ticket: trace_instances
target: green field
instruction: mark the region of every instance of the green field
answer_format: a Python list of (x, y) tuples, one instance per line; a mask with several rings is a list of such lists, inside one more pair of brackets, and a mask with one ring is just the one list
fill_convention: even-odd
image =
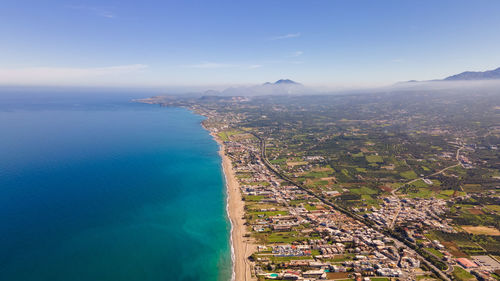
[(277, 158), (279, 159), (270, 160), (269, 162), (272, 164), (279, 164), (277, 165), (285, 164), (287, 159), (285, 158)]
[(408, 192), (408, 197), (415, 198), (429, 198), (433, 196), (434, 196), (434, 192), (432, 190), (425, 188), (419, 188), (416, 192), (410, 191), (412, 192)]
[(237, 178), (241, 179), (246, 178), (244, 179), (251, 178), (252, 178), (253, 174), (249, 172), (237, 172), (236, 175)]
[(231, 130), (233, 131), (227, 131), (219, 132), (218, 135), (222, 141), (228, 141), (230, 136), (235, 135), (239, 133), (240, 133), (240, 132), (236, 130)]
[(336, 255), (332, 258), (324, 259), (323, 260), (331, 262), (336, 263), (353, 260), (355, 255), (353, 254), (345, 254), (341, 255)]
[(298, 236), (298, 233), (294, 231), (290, 231), (292, 232), (274, 232), (270, 234), (267, 238), (268, 243), (291, 243), (295, 241), (299, 241), (304, 240), (306, 239), (303, 237)]
[(316, 207), (309, 204), (304, 204), (304, 208), (309, 211), (315, 210), (317, 209)]
[(270, 184), (269, 182), (265, 181), (261, 181), (259, 182), (254, 182), (246, 183), (247, 185), (258, 186), (269, 186)]
[(354, 188), (349, 190), (352, 192), (352, 193), (362, 195), (366, 194), (367, 195), (371, 195), (378, 194), (378, 191), (370, 188), (364, 186), (360, 188)]
[(378, 155), (366, 155), (365, 158), (367, 162), (372, 163), (383, 163), (384, 161), (382, 157)]
[(471, 280), (476, 280), (476, 278), (471, 274), (459, 266), (455, 266), (453, 272), (453, 276), (458, 280), (464, 281)]
[(329, 173), (327, 172), (319, 172), (313, 171), (315, 172), (310, 172), (305, 175), (305, 177), (312, 178), (324, 178), (329, 176)]
[(500, 205), (487, 205), (487, 207), (486, 205), (487, 209), (489, 209), (498, 213), (500, 213)]
[(243, 197), (244, 201), (253, 201), (257, 202), (262, 200), (264, 197), (265, 196), (252, 195), (248, 195)]
[(418, 181), (412, 183), (411, 185), (419, 188), (424, 188), (430, 186), (427, 184), (422, 180), (418, 180)]
[(280, 215), (285, 216), (283, 215), (288, 215), (288, 212), (286, 211), (268, 211), (266, 212), (247, 212), (251, 215), (263, 216), (267, 217)]
[(363, 152), (358, 152), (360, 153), (352, 154), (351, 156), (356, 158), (363, 157), (364, 156)]
[(265, 256), (263, 257), (268, 257), (271, 261), (276, 262), (288, 262), (292, 260), (307, 260), (312, 259), (312, 256), (287, 256), (283, 257), (273, 256)]
[(311, 182), (313, 183), (307, 184), (314, 187), (321, 187), (326, 186), (330, 183), (328, 181), (324, 180), (318, 180), (316, 181)]
[(444, 257), (444, 255), (440, 252), (437, 250), (433, 248), (425, 248), (425, 250), (431, 253), (437, 257), (440, 258)]
[(400, 176), (410, 180), (415, 179), (417, 178), (417, 174), (413, 171), (411, 170), (409, 171), (402, 172), (401, 171)]

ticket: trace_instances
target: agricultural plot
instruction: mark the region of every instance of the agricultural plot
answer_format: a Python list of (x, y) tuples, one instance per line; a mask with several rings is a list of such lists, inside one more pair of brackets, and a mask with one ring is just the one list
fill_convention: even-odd
[(369, 155), (365, 156), (365, 158), (368, 163), (383, 163), (384, 161), (382, 157), (378, 155)]

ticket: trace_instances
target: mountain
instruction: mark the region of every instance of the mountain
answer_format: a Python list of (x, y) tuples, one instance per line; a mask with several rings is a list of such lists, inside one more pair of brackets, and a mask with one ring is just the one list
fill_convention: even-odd
[(289, 79), (280, 79), (273, 83), (271, 82), (266, 82), (262, 84), (263, 86), (270, 85), (303, 85), (299, 83)]
[(462, 73), (450, 76), (444, 79), (444, 81), (452, 81), (473, 80), (487, 80), (500, 79), (500, 66), (499, 68), (482, 72), (474, 72), (470, 71), (462, 72)]
[(441, 79), (419, 81), (417, 80), (412, 80), (394, 83), (397, 86), (413, 84), (418, 84), (430, 82), (433, 83), (433, 82), (452, 81), (450, 82), (457, 81), (471, 81), (492, 80), (500, 80), (500, 67), (494, 70), (482, 71), (484, 72), (478, 71), (479, 72), (468, 71), (457, 74)]
[(281, 79), (277, 81), (273, 84), (277, 85), (282, 84), (297, 85), (301, 85), (301, 84), (289, 79)]

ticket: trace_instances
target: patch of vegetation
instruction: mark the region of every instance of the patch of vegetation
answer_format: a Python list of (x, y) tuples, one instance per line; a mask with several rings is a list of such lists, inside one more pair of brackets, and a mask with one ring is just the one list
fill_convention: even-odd
[(371, 195), (378, 194), (378, 190), (373, 189), (365, 186), (363, 186), (363, 187), (351, 189), (350, 190), (352, 193), (360, 195), (366, 194), (367, 195)]
[(440, 258), (444, 257), (444, 255), (439, 251), (433, 248), (425, 248), (425, 250), (433, 254), (437, 257)]
[(382, 157), (378, 155), (366, 155), (365, 158), (368, 163), (383, 163), (384, 161)]
[(417, 174), (413, 171), (411, 170), (409, 171), (405, 171), (400, 173), (401, 178), (402, 177), (410, 180), (415, 179), (417, 178)]
[(417, 189), (411, 189), (407, 191), (408, 197), (415, 198), (429, 198), (433, 196), (434, 194), (435, 193), (431, 190), (427, 188), (419, 188)]
[(274, 232), (270, 234), (267, 238), (268, 243), (292, 243), (292, 242), (305, 240), (307, 238), (299, 236), (297, 232), (293, 231), (289, 232)]
[(419, 188), (425, 188), (429, 186), (430, 185), (426, 184), (423, 180), (419, 180), (414, 182), (411, 184), (411, 186)]
[(364, 156), (363, 152), (358, 152), (360, 153), (352, 154), (352, 157), (359, 158), (359, 157), (363, 157)]
[(223, 131), (218, 133), (219, 138), (223, 141), (229, 141), (230, 136), (232, 136), (240, 133), (240, 131), (236, 130), (230, 130), (228, 131)]
[(316, 206), (315, 206), (308, 204), (304, 204), (304, 208), (309, 211), (316, 210), (317, 210)]
[(458, 280), (465, 281), (472, 280), (476, 280), (474, 276), (459, 266), (455, 266), (452, 275)]
[(256, 202), (261, 201), (264, 197), (265, 196), (255, 195), (246, 195), (248, 196), (244, 196), (243, 199), (245, 201), (252, 201)]

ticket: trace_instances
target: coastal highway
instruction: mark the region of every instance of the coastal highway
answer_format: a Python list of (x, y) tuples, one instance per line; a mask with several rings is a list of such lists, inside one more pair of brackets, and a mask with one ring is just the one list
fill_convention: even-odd
[[(275, 168), (268, 160), (266, 154), (266, 144), (264, 139), (257, 134), (252, 132), (249, 132), (257, 138), (260, 142), (261, 158), (266, 167), (282, 179), (299, 188), (308, 194), (312, 196), (321, 201), (321, 202), (350, 217), (369, 227), (373, 227), (373, 223), (363, 218), (356, 214), (354, 214), (348, 210), (340, 207), (332, 203), (320, 196), (312, 192), (301, 184), (296, 182), (285, 175)], [(443, 280), (448, 281), (452, 281), (444, 272), (435, 266), (429, 261), (394, 235), (390, 235), (394, 240), (396, 246), (401, 247), (413, 253), (429, 268), (435, 273)]]

